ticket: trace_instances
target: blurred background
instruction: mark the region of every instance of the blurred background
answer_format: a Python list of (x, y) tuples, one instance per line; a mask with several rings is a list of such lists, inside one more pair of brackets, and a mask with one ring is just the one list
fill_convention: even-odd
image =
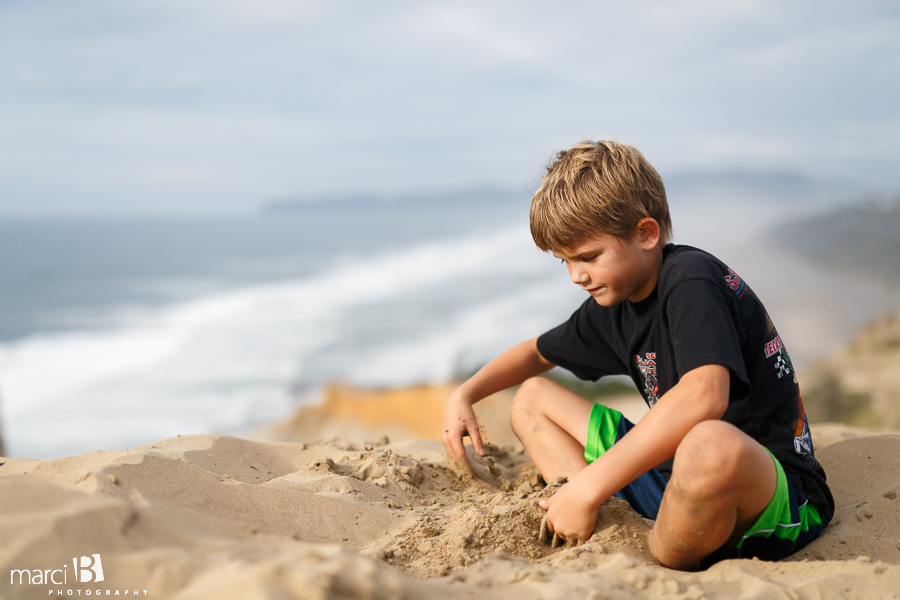
[(6, 455), (42, 458), (138, 445), (177, 434), (241, 432), (285, 418), (299, 407), (316, 403), (329, 381), (377, 387), (444, 382), (470, 372), (499, 352), (564, 320), (584, 299), (557, 261), (534, 248), (527, 227), (528, 201), (553, 153), (583, 139), (616, 139), (639, 147), (667, 182), (676, 240), (717, 253), (761, 295), (798, 367), (812, 367), (846, 346), (862, 325), (897, 310), (900, 267), (900, 9), (896, 2), (654, 1), (637, 3), (177, 1), (6, 1), (0, 2), (0, 407)]

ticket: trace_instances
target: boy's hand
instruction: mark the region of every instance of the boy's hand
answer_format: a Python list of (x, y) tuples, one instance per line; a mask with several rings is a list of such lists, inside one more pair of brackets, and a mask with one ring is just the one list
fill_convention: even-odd
[(460, 395), (454, 392), (448, 399), (443, 416), (441, 440), (446, 450), (458, 465), (461, 459), (468, 465), (468, 460), (463, 442), (463, 437), (468, 434), (472, 441), (476, 453), (480, 456), (485, 456), (484, 444), (481, 439), (477, 421), (471, 404)]
[(539, 506), (547, 511), (547, 526), (550, 532), (555, 532), (564, 539), (573, 544), (578, 544), (589, 539), (593, 534), (599, 515), (600, 510), (579, 487), (575, 481), (563, 485), (552, 497), (540, 501)]

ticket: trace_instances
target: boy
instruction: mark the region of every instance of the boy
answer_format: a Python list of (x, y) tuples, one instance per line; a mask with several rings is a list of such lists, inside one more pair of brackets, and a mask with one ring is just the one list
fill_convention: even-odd
[[(604, 500), (615, 494), (654, 522), (650, 547), (660, 563), (671, 568), (694, 569), (728, 557), (783, 558), (816, 538), (834, 514), (834, 502), (816, 458), (791, 361), (761, 302), (736, 273), (709, 254), (691, 247), (666, 244), (672, 230), (664, 187), (658, 174), (635, 148), (614, 142), (585, 142), (558, 154), (549, 167), (531, 204), (531, 231), (537, 246), (563, 260), (572, 279), (592, 296), (563, 324), (498, 356), (451, 394), (443, 417), (442, 440), (452, 459), (467, 461), (462, 436), (470, 435), (477, 455), (486, 454), (471, 405), (496, 391), (521, 384), (510, 411), (513, 428), (545, 481), (564, 475), (569, 481), (552, 497), (542, 502), (549, 529), (574, 544), (590, 538)], [(619, 413), (590, 401), (538, 375), (558, 365), (590, 381), (611, 374), (630, 374), (651, 410), (634, 426)]]

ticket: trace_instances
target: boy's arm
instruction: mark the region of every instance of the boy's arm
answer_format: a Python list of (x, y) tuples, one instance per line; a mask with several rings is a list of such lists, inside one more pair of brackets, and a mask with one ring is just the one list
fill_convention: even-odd
[(730, 370), (722, 365), (705, 365), (690, 371), (654, 405), (632, 430), (596, 460), (576, 475), (552, 497), (541, 502), (541, 506), (548, 510), (547, 518), (550, 529), (569, 539), (587, 540), (593, 532), (601, 506), (608, 498), (638, 477), (673, 456), (678, 446), (689, 431), (700, 422), (720, 418), (727, 408), (730, 384)]
[(480, 456), (485, 455), (484, 448), (473, 409), (473, 404), (494, 393), (520, 384), (529, 378), (545, 372), (556, 366), (542, 357), (537, 348), (537, 337), (516, 345), (496, 357), (455, 390), (448, 399), (443, 416), (441, 439), (447, 451), (455, 462), (468, 461), (463, 444), (463, 438), (466, 433), (470, 436), (476, 453)]

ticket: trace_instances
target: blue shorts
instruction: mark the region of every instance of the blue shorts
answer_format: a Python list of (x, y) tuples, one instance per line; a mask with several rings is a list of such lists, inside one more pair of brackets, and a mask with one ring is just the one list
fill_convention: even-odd
[[(702, 562), (702, 566), (708, 566), (718, 560), (729, 558), (743, 558), (756, 557), (766, 560), (778, 560), (796, 552), (817, 537), (828, 523), (822, 521), (818, 507), (808, 501), (806, 495), (788, 480), (779, 461), (772, 455), (778, 478), (775, 495), (759, 518), (734, 548), (722, 548)], [(591, 412), (585, 449), (585, 459), (591, 464), (635, 426), (617, 410), (595, 404)], [(614, 495), (628, 502), (634, 510), (646, 518), (655, 520), (658, 513), (668, 480), (664, 474), (652, 468)]]

